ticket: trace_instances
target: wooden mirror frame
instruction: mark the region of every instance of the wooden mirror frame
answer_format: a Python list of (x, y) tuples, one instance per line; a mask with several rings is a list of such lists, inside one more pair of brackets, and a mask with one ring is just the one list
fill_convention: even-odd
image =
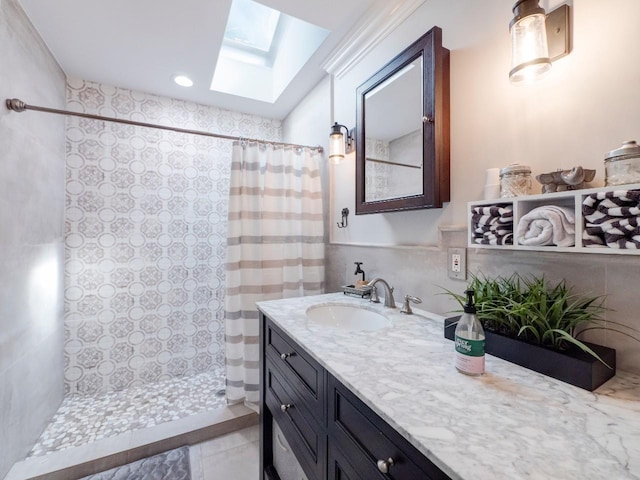
[[(449, 50), (442, 46), (442, 30), (438, 27), (434, 27), (403, 51), (357, 88), (356, 151), (356, 214), (365, 214), (431, 208), (439, 208), (450, 199), (450, 165), (449, 72)], [(366, 128), (365, 121), (365, 95), (400, 70), (421, 56), (423, 60), (422, 85), (423, 89), (423, 194), (392, 199), (365, 201), (365, 164), (366, 160), (365, 143)]]

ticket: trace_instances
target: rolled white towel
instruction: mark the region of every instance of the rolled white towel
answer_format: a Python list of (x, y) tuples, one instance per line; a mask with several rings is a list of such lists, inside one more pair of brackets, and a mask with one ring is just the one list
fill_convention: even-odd
[(563, 247), (575, 245), (575, 217), (572, 209), (550, 205), (537, 208), (524, 215), (519, 222), (516, 231), (516, 236), (517, 242), (521, 245), (538, 246), (543, 245), (555, 245)]

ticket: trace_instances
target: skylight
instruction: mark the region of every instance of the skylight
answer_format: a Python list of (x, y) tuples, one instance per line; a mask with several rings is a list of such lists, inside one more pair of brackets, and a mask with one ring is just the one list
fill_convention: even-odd
[(274, 103), (320, 46), (329, 34), (328, 30), (250, 0), (233, 0), (221, 48), (218, 55), (217, 62), (210, 89), (219, 92), (267, 102)]
[(251, 0), (234, 0), (230, 12), (224, 36), (225, 43), (237, 47), (248, 47), (259, 51), (265, 54), (271, 50), (280, 17), (280, 12)]

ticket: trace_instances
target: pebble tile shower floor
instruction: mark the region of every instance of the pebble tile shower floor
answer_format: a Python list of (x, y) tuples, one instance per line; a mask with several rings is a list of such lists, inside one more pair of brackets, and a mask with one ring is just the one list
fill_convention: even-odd
[(155, 426), (164, 423), (226, 406), (225, 396), (218, 393), (225, 387), (225, 371), (221, 370), (202, 374), (134, 387), (93, 397), (70, 397), (65, 399), (47, 428), (31, 451), (28, 457), (34, 457), (90, 443), (103, 438), (111, 437), (127, 432)]

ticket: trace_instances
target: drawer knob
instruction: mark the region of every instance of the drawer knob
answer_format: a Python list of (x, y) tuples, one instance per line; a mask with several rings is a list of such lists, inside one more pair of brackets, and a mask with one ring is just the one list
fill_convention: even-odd
[(394, 465), (394, 459), (390, 457), (386, 460), (378, 460), (377, 462), (377, 466), (379, 471), (385, 474), (389, 472), (389, 468)]
[(280, 410), (284, 413), (285, 412), (293, 406), (290, 404), (283, 404), (280, 406)]
[(282, 353), (280, 356), (280, 357), (282, 360), (286, 360), (287, 358), (291, 356), (291, 354), (289, 353)]

